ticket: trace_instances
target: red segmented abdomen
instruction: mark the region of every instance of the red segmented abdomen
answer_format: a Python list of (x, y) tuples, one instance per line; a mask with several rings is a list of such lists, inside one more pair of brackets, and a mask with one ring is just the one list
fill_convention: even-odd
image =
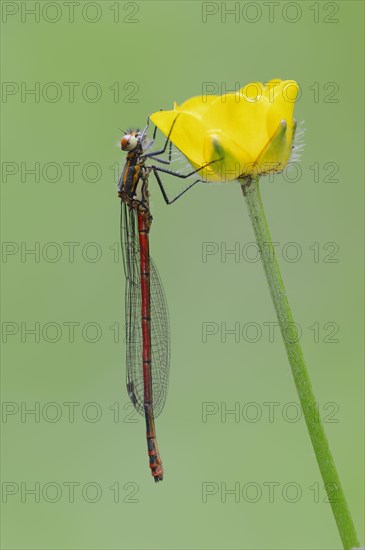
[(152, 358), (151, 347), (151, 319), (150, 296), (150, 272), (149, 249), (149, 232), (150, 222), (149, 213), (143, 212), (138, 212), (138, 222), (140, 253), (141, 296), (142, 349), (143, 371), (144, 393), (144, 405), (146, 424), (146, 433), (151, 472), (157, 482), (163, 479), (163, 469), (157, 445), (156, 435), (153, 411), (153, 403), (151, 362)]

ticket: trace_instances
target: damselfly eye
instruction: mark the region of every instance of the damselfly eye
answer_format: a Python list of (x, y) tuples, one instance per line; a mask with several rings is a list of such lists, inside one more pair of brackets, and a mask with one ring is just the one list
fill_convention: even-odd
[(138, 139), (133, 135), (129, 134), (125, 134), (121, 140), (121, 149), (125, 151), (131, 151), (135, 149), (138, 143)]

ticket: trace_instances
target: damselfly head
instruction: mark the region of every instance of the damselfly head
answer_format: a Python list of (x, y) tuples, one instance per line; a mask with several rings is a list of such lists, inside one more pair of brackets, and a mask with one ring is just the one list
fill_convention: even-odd
[(124, 151), (132, 151), (137, 147), (138, 143), (138, 136), (135, 132), (131, 132), (124, 135), (121, 140), (121, 149)]

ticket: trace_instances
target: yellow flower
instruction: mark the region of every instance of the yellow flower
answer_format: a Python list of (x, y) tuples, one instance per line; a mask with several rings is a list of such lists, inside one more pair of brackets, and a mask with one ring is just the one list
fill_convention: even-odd
[(271, 172), (281, 172), (289, 160), (292, 148), (296, 124), (293, 118), (294, 105), (298, 91), (298, 84), (291, 80), (284, 81), (276, 79), (265, 84), (257, 82), (248, 84), (237, 92), (225, 94), (221, 96), (200, 96), (191, 98), (179, 106), (175, 102), (173, 110), (155, 112), (149, 118), (167, 137), (170, 133), (170, 139), (196, 169), (204, 167), (199, 173), (204, 180), (211, 181), (233, 180), (239, 177), (250, 177)]

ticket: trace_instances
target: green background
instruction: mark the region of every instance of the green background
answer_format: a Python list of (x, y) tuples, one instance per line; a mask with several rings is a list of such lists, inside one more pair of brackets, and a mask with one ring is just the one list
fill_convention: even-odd
[[(2, 303), (3, 342), (2, 398), (7, 412), (2, 421), (2, 548), (12, 549), (339, 549), (341, 545), (303, 419), (295, 422), (297, 398), (284, 348), (276, 328), (274, 342), (269, 341), (267, 323), (276, 321), (261, 264), (229, 255), (222, 262), (221, 251), (250, 243), (254, 238), (241, 192), (237, 183), (199, 185), (174, 205), (167, 208), (153, 180), (151, 206), (154, 217), (150, 248), (164, 283), (170, 313), (172, 352), (168, 402), (157, 422), (159, 445), (165, 469), (165, 481), (155, 486), (148, 470), (143, 419), (132, 413), (124, 385), (124, 279), (118, 251), (120, 205), (116, 197), (114, 165), (124, 163), (118, 144), (122, 128), (144, 125), (147, 114), (202, 93), (202, 82), (216, 82), (218, 87), (279, 78), (298, 80), (303, 93), (296, 106), (296, 119), (305, 121), (305, 147), (301, 162), (301, 177), (293, 182), (281, 175), (262, 181), (262, 194), (294, 316), (302, 328), (302, 342), (319, 407), (358, 532), (363, 544), (363, 254), (363, 54), (363, 2), (280, 3), (270, 20), (269, 6), (240, 2), (240, 15), (223, 20), (221, 3), (210, 3), (210, 8), (219, 11), (202, 22), (202, 2), (79, 2), (72, 24), (62, 1), (60, 21), (52, 2), (38, 22), (20, 10), (35, 3), (2, 2), (2, 78), (15, 92), (2, 99), (2, 230), (4, 245)], [(95, 103), (82, 96), (81, 89), (89, 82), (97, 82), (102, 96)], [(49, 102), (44, 85), (55, 81), (61, 90), (59, 101)], [(300, 247), (301, 259), (290, 262), (283, 257), (291, 241)], [(41, 91), (39, 100), (16, 91), (16, 86), (33, 87), (38, 81)], [(222, 338), (223, 323), (229, 329), (238, 323), (244, 334)], [(202, 261), (203, 243), (216, 243), (217, 253)], [(218, 333), (202, 340), (203, 323), (213, 323)], [(40, 162), (40, 179), (21, 172)], [(70, 103), (65, 82), (77, 82), (74, 101)], [(23, 329), (40, 324), (39, 343)], [(247, 323), (257, 323), (262, 334), (255, 343), (255, 330), (246, 334)], [(73, 423), (68, 418), (68, 402), (78, 403)], [(64, 323), (78, 323), (72, 343)], [(208, 402), (217, 413), (203, 420), (202, 411)], [(70, 261), (66, 243), (76, 242), (74, 261)], [(86, 323), (96, 323), (103, 334), (92, 344), (95, 331)], [(40, 486), (39, 502), (24, 490)], [(40, 247), (39, 257), (24, 254), (24, 248)], [(66, 163), (76, 162), (74, 182), (69, 176)], [(76, 483), (73, 503), (64, 483)], [(40, 416), (23, 415), (39, 402)], [(176, 184), (173, 178), (163, 179), (173, 196)], [(97, 174), (84, 168), (90, 161), (100, 166)], [(224, 409), (239, 408), (240, 416), (224, 415)], [(119, 98), (108, 88), (118, 81)], [(268, 402), (277, 404), (270, 422)], [(131, 82), (139, 89), (130, 102)], [(269, 498), (269, 483), (275, 484), (274, 498)], [(121, 328), (119, 342), (110, 326)], [(207, 482), (213, 494), (203, 499)], [(4, 178), (10, 166), (19, 171)], [(225, 487), (240, 493), (223, 495)], [(313, 324), (321, 328), (315, 339)], [(92, 423), (96, 410), (102, 418)], [(96, 250), (102, 257), (92, 262)]]

